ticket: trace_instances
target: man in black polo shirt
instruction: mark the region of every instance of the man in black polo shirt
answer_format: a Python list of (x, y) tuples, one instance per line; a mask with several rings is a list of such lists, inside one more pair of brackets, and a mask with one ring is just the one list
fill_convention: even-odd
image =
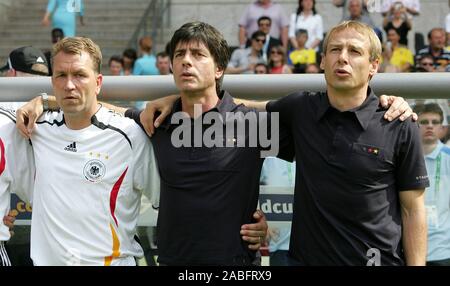
[(292, 265), (405, 265), (424, 265), (426, 256), (426, 228), (423, 189), (429, 185), (420, 143), (418, 126), (410, 120), (403, 122), (398, 120), (388, 121), (384, 119), (385, 111), (379, 108), (379, 101), (369, 86), (369, 81), (377, 71), (381, 54), (381, 42), (369, 26), (358, 22), (349, 21), (334, 27), (328, 34), (324, 42), (324, 54), (321, 65), (325, 72), (327, 93), (296, 93), (268, 104), (243, 101), (246, 105), (279, 113), (281, 123), (286, 126), (293, 139), (297, 164), (294, 209), (289, 253)]
[(383, 119), (384, 111), (379, 108), (379, 101), (369, 86), (369, 81), (377, 71), (381, 52), (381, 44), (372, 29), (364, 24), (350, 21), (334, 27), (328, 34), (324, 42), (324, 54), (321, 65), (325, 72), (327, 93), (297, 93), (267, 104), (267, 110), (280, 113), (280, 120), (291, 132), (294, 141), (298, 167), (292, 226), (290, 255), (294, 265), (405, 265), (424, 265), (426, 256), (426, 229), (424, 199), (424, 188), (429, 185), (420, 143), (418, 126), (409, 120), (389, 122)]
[[(228, 120), (223, 120), (218, 133), (224, 136), (219, 138), (224, 146), (231, 142), (230, 147), (207, 146), (205, 142), (196, 142), (195, 133), (196, 123), (200, 128), (200, 140), (213, 124), (205, 124), (205, 117), (217, 114), (223, 119), (227, 118), (227, 114), (255, 112), (241, 105), (237, 106), (227, 92), (221, 90), (221, 82), (229, 59), (228, 46), (222, 35), (213, 27), (205, 23), (195, 22), (186, 24), (176, 31), (170, 42), (169, 49), (175, 83), (182, 97), (173, 104), (171, 113), (153, 136), (152, 140), (161, 178), (161, 193), (158, 220), (158, 233), (159, 263), (166, 265), (252, 265), (256, 253), (241, 238), (239, 231), (242, 225), (251, 223), (253, 213), (257, 206), (259, 191), (259, 177), (263, 160), (260, 155), (261, 150), (259, 146), (239, 148), (237, 144), (238, 136), (234, 133), (230, 135), (225, 132)], [(182, 147), (174, 142), (180, 129), (186, 127), (179, 123), (186, 121), (192, 124), (184, 130)], [(140, 112), (129, 110), (126, 114), (140, 123)], [(248, 146), (250, 129), (246, 129), (244, 146)], [(194, 135), (184, 141), (188, 133)], [(177, 117), (184, 111), (185, 117)]]

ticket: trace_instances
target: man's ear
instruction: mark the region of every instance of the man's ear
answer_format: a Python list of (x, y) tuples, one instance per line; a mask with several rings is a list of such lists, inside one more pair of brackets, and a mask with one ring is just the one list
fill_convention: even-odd
[(96, 77), (96, 85), (97, 83), (96, 90), (96, 95), (100, 94), (100, 91), (102, 86), (103, 80), (103, 76), (102, 74), (98, 74)]
[(216, 80), (221, 78), (222, 77), (224, 73), (224, 69), (217, 67), (216, 66), (215, 76)]
[(320, 67), (320, 69), (324, 70), (324, 64), (325, 54), (322, 53)]
[(378, 71), (379, 65), (379, 59), (375, 59), (377, 60), (372, 61), (370, 67), (369, 74), (371, 79)]

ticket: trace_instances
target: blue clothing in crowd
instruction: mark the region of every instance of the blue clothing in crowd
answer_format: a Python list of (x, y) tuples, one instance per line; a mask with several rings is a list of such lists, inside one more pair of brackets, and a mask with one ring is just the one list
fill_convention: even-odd
[(429, 154), (425, 156), (425, 160), (427, 171), (429, 175), (430, 187), (426, 188), (425, 195), (425, 201), (427, 212), (428, 234), (428, 248), (427, 261), (436, 261), (450, 259), (450, 171), (450, 148), (439, 141), (437, 147)]
[(145, 54), (135, 62), (133, 70), (133, 75), (159, 75), (159, 72), (156, 66), (156, 57), (153, 55)]
[(82, 0), (49, 0), (47, 7), (47, 11), (52, 15), (52, 28), (62, 28), (65, 37), (74, 37), (76, 34), (76, 21), (77, 15), (83, 16), (84, 12), (84, 5)]

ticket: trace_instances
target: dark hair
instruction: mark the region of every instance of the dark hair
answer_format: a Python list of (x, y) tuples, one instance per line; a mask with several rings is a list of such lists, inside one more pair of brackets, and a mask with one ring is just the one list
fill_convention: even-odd
[[(185, 43), (196, 42), (204, 44), (212, 56), (218, 68), (225, 71), (230, 58), (230, 54), (228, 45), (222, 34), (214, 27), (204, 22), (191, 22), (183, 25), (177, 30), (175, 32), (169, 44), (169, 53), (171, 61), (173, 62), (174, 54), (176, 47), (181, 43)], [(218, 95), (220, 92), (224, 73), (220, 78), (216, 80), (216, 89)]]
[(265, 40), (266, 38), (266, 34), (263, 32), (258, 30), (256, 31), (251, 35), (251, 39), (253, 40), (258, 38), (259, 37), (264, 37)]
[(60, 40), (64, 38), (64, 33), (62, 29), (60, 28), (54, 28), (53, 30), (52, 28), (51, 35), (52, 39), (52, 43), (56, 43), (59, 39)]
[(308, 31), (305, 29), (298, 29), (297, 31), (296, 29), (295, 36), (297, 37), (302, 34), (306, 34), (307, 37), (308, 35)]
[(416, 104), (418, 105), (414, 106), (413, 111), (419, 115), (419, 116), (424, 113), (431, 113), (438, 114), (440, 117), (440, 123), (442, 123), (444, 119), (443, 112), (440, 106), (436, 103), (429, 103), (427, 104)]
[(257, 62), (254, 68), (255, 71), (257, 67), (262, 66), (266, 69), (266, 74), (270, 73), (269, 72), (269, 68), (268, 65), (262, 62), (258, 62), (258, 64)]
[[(300, 13), (303, 12), (303, 8), (301, 4), (302, 4), (303, 0), (299, 0), (298, 5), (297, 11), (297, 15), (298, 15), (302, 14)], [(313, 15), (317, 14), (315, 6), (316, 5), (316, 1), (314, 0), (313, 1), (313, 5), (312, 12), (313, 10)]]
[(123, 66), (123, 60), (121, 56), (119, 55), (115, 55), (111, 56), (108, 62), (108, 66), (110, 66), (112, 61), (118, 62), (122, 64)]
[(272, 21), (270, 17), (266, 16), (260, 16), (262, 17), (258, 18), (257, 23), (259, 27), (260, 23), (260, 22), (264, 20), (268, 20), (270, 23), (271, 25), (272, 23)]
[(129, 58), (133, 60), (133, 63), (137, 58), (137, 54), (136, 50), (135, 50), (131, 48), (124, 50), (122, 54), (123, 57), (125, 57)]

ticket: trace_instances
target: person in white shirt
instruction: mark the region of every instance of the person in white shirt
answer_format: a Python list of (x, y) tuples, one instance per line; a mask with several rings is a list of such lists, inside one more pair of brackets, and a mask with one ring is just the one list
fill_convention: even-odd
[(53, 47), (53, 69), (52, 84), (56, 100), (62, 111), (47, 112), (38, 120), (36, 129), (31, 137), (33, 147), (36, 170), (32, 202), (33, 212), (31, 234), (31, 257), (35, 265), (136, 265), (135, 258), (144, 256), (142, 248), (135, 238), (142, 192), (147, 194), (153, 203), (158, 199), (157, 195), (151, 195), (150, 192), (159, 193), (159, 180), (151, 145), (145, 133), (132, 121), (101, 106), (96, 100), (102, 85), (100, 48), (88, 38), (64, 38)]
[(418, 0), (384, 0), (382, 5), (381, 10), (383, 16), (386, 16), (390, 10), (394, 8), (396, 1), (402, 3), (404, 7), (405, 5), (406, 11), (410, 14), (408, 15), (417, 16), (420, 14), (420, 1)]
[(295, 35), (296, 31), (300, 29), (304, 29), (308, 31), (308, 40), (304, 46), (308, 49), (313, 49), (317, 51), (319, 50), (319, 45), (323, 38), (323, 21), (321, 16), (316, 12), (315, 5), (315, 0), (300, 0), (298, 8), (296, 13), (292, 13), (290, 18), (289, 35), (290, 41), (293, 47), (297, 50), (297, 43)]
[[(21, 137), (18, 131), (15, 127), (15, 115), (13, 111), (0, 107), (0, 215), (2, 218), (8, 214), (10, 209), (10, 196), (13, 192), (20, 196), (22, 199), (31, 200), (31, 197), (24, 197), (32, 187), (33, 183), (34, 168), (32, 152), (28, 141)], [(9, 227), (5, 224), (3, 220), (0, 220), (0, 266), (11, 266), (10, 260), (5, 248), (5, 243), (9, 240), (11, 236)], [(19, 164), (24, 161), (26, 164)]]

